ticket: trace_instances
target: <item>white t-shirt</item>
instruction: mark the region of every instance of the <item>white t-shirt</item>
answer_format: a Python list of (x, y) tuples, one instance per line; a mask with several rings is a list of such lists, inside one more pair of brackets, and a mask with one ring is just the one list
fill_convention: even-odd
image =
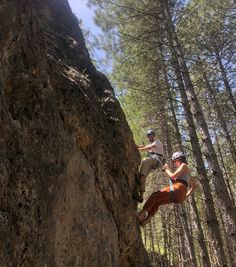
[(156, 145), (151, 149), (148, 151), (151, 152), (157, 153), (163, 155), (163, 147), (162, 143), (158, 140), (155, 141), (149, 145)]

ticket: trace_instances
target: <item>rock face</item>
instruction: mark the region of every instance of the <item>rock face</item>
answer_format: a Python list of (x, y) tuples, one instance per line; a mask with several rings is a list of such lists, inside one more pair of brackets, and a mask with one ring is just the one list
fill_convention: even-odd
[(0, 184), (0, 239), (0, 266), (33, 266), (46, 267), (53, 266), (84, 267), (149, 266), (147, 255), (140, 238), (140, 234), (135, 217), (135, 204), (131, 196), (137, 190), (134, 177), (140, 161), (131, 133), (119, 104), (107, 79), (95, 69), (86, 50), (82, 34), (66, 0), (0, 0)]

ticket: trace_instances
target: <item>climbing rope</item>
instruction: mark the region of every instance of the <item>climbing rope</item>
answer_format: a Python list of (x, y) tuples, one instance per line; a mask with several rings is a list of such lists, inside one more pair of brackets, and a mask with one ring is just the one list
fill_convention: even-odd
[[(169, 177), (169, 181), (170, 191), (170, 200), (173, 201), (175, 200), (174, 189), (172, 179), (173, 178)], [(159, 162), (160, 163), (162, 168), (164, 167), (162, 166), (164, 166), (162, 161), (161, 161), (159, 157), (157, 157)], [(170, 159), (167, 160), (167, 161), (168, 162)]]

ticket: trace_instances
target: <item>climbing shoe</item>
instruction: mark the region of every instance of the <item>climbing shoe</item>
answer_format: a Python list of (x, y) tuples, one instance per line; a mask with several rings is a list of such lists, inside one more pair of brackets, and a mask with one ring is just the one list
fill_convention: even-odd
[(143, 201), (143, 197), (139, 195), (134, 195), (133, 198), (140, 203), (144, 202)]

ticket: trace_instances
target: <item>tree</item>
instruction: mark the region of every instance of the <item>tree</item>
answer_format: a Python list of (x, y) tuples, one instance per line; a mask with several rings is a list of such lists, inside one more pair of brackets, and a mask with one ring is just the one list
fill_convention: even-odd
[[(201, 262), (206, 265), (219, 266), (225, 266), (230, 263), (226, 256), (235, 245), (233, 238), (235, 234), (235, 225), (234, 192), (230, 192), (225, 174), (233, 174), (233, 169), (230, 154), (234, 157), (235, 141), (231, 132), (236, 131), (233, 122), (233, 88), (234, 84), (231, 79), (235, 70), (235, 60), (233, 40), (234, 28), (227, 22), (232, 21), (233, 13), (229, 0), (222, 3), (218, 1), (189, 1), (186, 5), (185, 1), (144, 0), (140, 1), (127, 0), (111, 1), (95, 1), (99, 6), (97, 21), (104, 29), (103, 44), (107, 50), (109, 57), (113, 59), (113, 71), (111, 78), (117, 89), (117, 94), (122, 102), (138, 141), (139, 129), (145, 129), (150, 126), (158, 130), (158, 136), (163, 140), (167, 154), (170, 155), (173, 149), (183, 149), (189, 155), (192, 167), (196, 166), (196, 171), (200, 180), (203, 193), (203, 200), (193, 199), (190, 203), (192, 212), (197, 230), (193, 231), (189, 219), (192, 215), (188, 213), (187, 218), (189, 229), (183, 229), (174, 233), (175, 239), (179, 241), (179, 245), (183, 246), (183, 233), (187, 236), (190, 252), (182, 255), (180, 261), (189, 259), (189, 255), (196, 255), (199, 250), (203, 259), (196, 258), (193, 262)], [(220, 143), (216, 144), (212, 123), (217, 123), (220, 127), (219, 132), (223, 132), (225, 136)], [(231, 92), (227, 88), (220, 64), (215, 55), (215, 51), (219, 51)], [(214, 53), (210, 52), (210, 37), (212, 32), (221, 33), (220, 38), (215, 34), (215, 47)], [(173, 257), (177, 251), (173, 243), (165, 241), (170, 247), (171, 252), (168, 257)], [(227, 156), (220, 162), (218, 157), (222, 158), (222, 152), (218, 148), (218, 144)], [(199, 243), (191, 242), (192, 234), (197, 235)], [(206, 110), (212, 110), (213, 119), (206, 115)], [(186, 223), (185, 211), (181, 210), (182, 217)], [(203, 16), (204, 30), (199, 22)], [(213, 103), (213, 107), (209, 109), (209, 103)], [(203, 242), (206, 238), (210, 242)], [(228, 238), (232, 233), (232, 239)], [(202, 223), (206, 219), (207, 223)]]

